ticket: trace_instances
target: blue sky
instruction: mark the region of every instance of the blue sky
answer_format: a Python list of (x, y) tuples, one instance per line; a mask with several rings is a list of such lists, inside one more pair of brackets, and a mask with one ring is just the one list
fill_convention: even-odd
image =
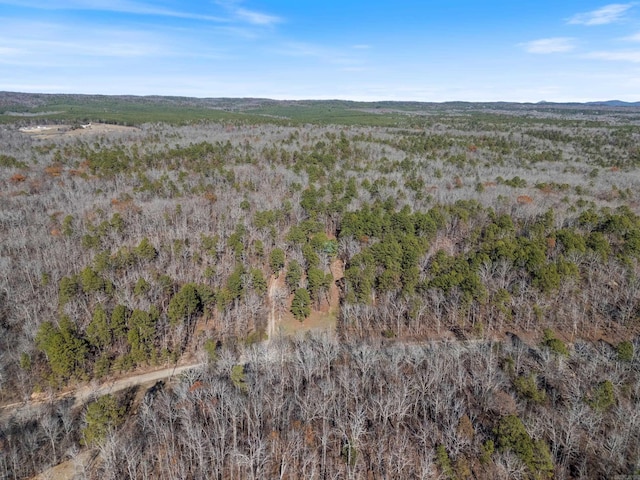
[(172, 95), (204, 97), (264, 97), (280, 99), (324, 99), (450, 101), (584, 101), (617, 99), (640, 102), (640, 2), (618, 3), (568, 0), (508, 0), (363, 1), (251, 0), (157, 1), (135, 0), (0, 0), (0, 90), (25, 92)]

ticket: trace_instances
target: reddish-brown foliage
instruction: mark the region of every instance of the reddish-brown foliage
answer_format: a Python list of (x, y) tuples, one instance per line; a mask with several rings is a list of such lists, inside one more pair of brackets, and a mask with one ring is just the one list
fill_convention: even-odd
[(199, 389), (203, 387), (203, 382), (199, 381), (194, 382), (194, 384), (189, 388), (189, 392), (192, 392)]
[(58, 177), (61, 175), (62, 171), (62, 165), (58, 163), (56, 163), (50, 165), (44, 169), (45, 173), (52, 177)]
[(132, 199), (128, 199), (120, 200), (116, 198), (111, 199), (111, 204), (116, 211), (120, 212), (131, 211), (138, 214), (141, 210), (141, 208), (134, 204)]

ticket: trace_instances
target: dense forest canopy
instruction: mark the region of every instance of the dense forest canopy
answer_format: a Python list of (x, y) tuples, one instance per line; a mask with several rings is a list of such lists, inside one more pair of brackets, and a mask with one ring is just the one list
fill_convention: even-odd
[[(607, 478), (640, 470), (640, 358), (638, 354), (640, 323), (640, 110), (634, 107), (568, 105), (285, 102), (262, 100), (60, 96), (0, 94), (0, 402), (0, 473), (5, 478), (27, 478), (60, 463), (77, 462), (85, 478)], [(84, 406), (60, 394), (175, 365), (198, 365), (179, 379), (98, 396)]]

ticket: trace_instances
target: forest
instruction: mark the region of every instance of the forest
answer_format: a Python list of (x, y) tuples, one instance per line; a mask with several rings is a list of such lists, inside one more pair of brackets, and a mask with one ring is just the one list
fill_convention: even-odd
[[(41, 95), (0, 93), (0, 478), (167, 479), (508, 479), (634, 478), (640, 470), (640, 108), (633, 106), (562, 104), (379, 103)], [(105, 386), (149, 372), (190, 366), (178, 376), (110, 391)], [(83, 402), (79, 391), (94, 392)]]

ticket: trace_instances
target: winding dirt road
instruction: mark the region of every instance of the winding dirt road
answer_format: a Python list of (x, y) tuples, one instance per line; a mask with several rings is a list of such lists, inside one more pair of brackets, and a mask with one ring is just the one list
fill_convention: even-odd
[(204, 362), (180, 366), (174, 366), (150, 372), (143, 373), (104, 383), (100, 385), (90, 384), (77, 389), (50, 396), (43, 395), (26, 402), (19, 402), (0, 406), (0, 418), (13, 414), (28, 415), (33, 413), (42, 406), (49, 404), (68, 398), (74, 398), (73, 408), (79, 407), (92, 400), (106, 394), (115, 393), (131, 387), (154, 383), (160, 380), (170, 379), (187, 371), (196, 369), (205, 366)]

